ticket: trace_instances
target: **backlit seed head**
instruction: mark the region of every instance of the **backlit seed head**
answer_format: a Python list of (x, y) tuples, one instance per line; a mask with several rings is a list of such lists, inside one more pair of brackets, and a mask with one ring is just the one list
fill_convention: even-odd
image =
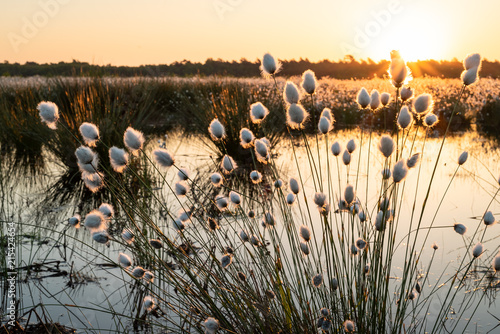
[(266, 117), (269, 113), (269, 110), (260, 102), (255, 102), (257, 103), (253, 103), (250, 107), (250, 118), (252, 122), (252, 123), (257, 124), (261, 123)]
[(391, 99), (391, 97), (389, 93), (385, 92), (383, 93), (382, 93), (380, 98), (381, 100), (381, 102), (383, 106), (387, 106), (389, 103)]
[(155, 302), (152, 296), (146, 296), (143, 301), (143, 305), (145, 309), (147, 312), (151, 312), (155, 306)]
[(303, 73), (302, 77), (302, 81), (301, 85), (304, 90), (307, 94), (314, 94), (315, 90), (316, 90), (317, 82), (315, 75), (315, 73), (311, 70), (307, 70)]
[(392, 154), (394, 150), (394, 143), (393, 139), (389, 136), (387, 135), (383, 135), (380, 140), (378, 147), (379, 151), (385, 156), (383, 157), (389, 158)]
[(275, 298), (275, 294), (274, 292), (270, 290), (266, 290), (265, 295), (266, 293), (266, 297), (270, 300), (273, 300)]
[(413, 91), (410, 87), (406, 86), (404, 87), (402, 87), (400, 92), (400, 96), (403, 102), (409, 100), (413, 95)]
[(480, 54), (476, 53), (472, 54), (467, 55), (463, 62), (464, 67), (467, 71), (468, 70), (475, 67), (480, 67), (481, 65), (481, 58)]
[(239, 233), (239, 235), (243, 242), (247, 242), (249, 241), (249, 237), (246, 231), (242, 230)]
[(431, 247), (435, 250), (436, 250), (440, 247), (437, 245), (437, 243), (434, 242)]
[(333, 129), (333, 127), (331, 121), (327, 118), (323, 116), (321, 116), (321, 117), (318, 124), (318, 129), (321, 134), (326, 134)]
[(330, 320), (326, 318), (324, 318), (323, 321), (321, 328), (324, 332), (329, 332), (332, 326), (332, 324), (331, 320)]
[(382, 170), (381, 174), (383, 179), (385, 179), (385, 180), (390, 178), (391, 177), (391, 173), (390, 169), (386, 168)]
[(347, 185), (344, 192), (344, 199), (346, 202), (349, 207), (354, 201), (356, 197), (356, 193), (352, 185)]
[(338, 280), (336, 278), (332, 278), (331, 281), (331, 287), (334, 291), (338, 289)]
[(177, 173), (179, 180), (184, 181), (190, 180), (189, 179), (190, 175), (190, 171), (186, 168), (180, 168)]
[[(97, 160), (97, 154), (88, 147), (84, 146), (79, 146), (75, 151), (75, 155), (77, 158), (78, 163), (85, 164), (90, 164)], [(97, 167), (97, 165), (94, 166)]]
[(104, 176), (103, 174), (98, 172), (96, 173), (89, 173), (85, 171), (82, 171), (82, 175), (81, 177), (84, 182), (84, 183), (89, 190), (94, 193), (100, 190), (104, 185)]
[(174, 157), (170, 152), (165, 149), (161, 148), (160, 148), (153, 151), (153, 155), (156, 162), (160, 167), (164, 168), (168, 168), (174, 165), (175, 161)]
[(356, 255), (358, 254), (358, 249), (355, 244), (352, 244), (350, 248), (350, 253), (355, 256)]
[(366, 245), (367, 247), (367, 243), (364, 239), (360, 238), (356, 240), (356, 247), (361, 250), (365, 249)]
[(351, 154), (354, 152), (357, 146), (354, 140), (355, 139), (350, 139), (347, 144), (346, 147), (347, 151)]
[(219, 187), (221, 186), (223, 182), (223, 180), (222, 175), (216, 172), (211, 175), (210, 179), (212, 183), (215, 187)]
[(409, 73), (408, 69), (406, 65), (399, 52), (394, 49), (391, 53), (391, 63), (389, 68), (389, 72), (393, 85), (397, 88), (401, 87), (404, 83)]
[(203, 323), (203, 325), (205, 328), (205, 333), (208, 334), (215, 334), (216, 332), (219, 328), (219, 321), (216, 319), (212, 317), (208, 317)]
[(468, 153), (469, 152), (466, 151), (462, 152), (458, 159), (458, 164), (461, 165), (462, 165), (467, 161), (468, 157)]
[(390, 209), (390, 199), (388, 197), (384, 197), (379, 203), (379, 210), (384, 211), (386, 211)]
[(300, 246), (301, 250), (304, 255), (305, 256), (306, 256), (310, 254), (310, 250), (308, 244), (304, 242), (300, 242)]
[(479, 69), (478, 67), (474, 67), (467, 70), (464, 70), (461, 74), (461, 79), (464, 85), (467, 86), (475, 84), (478, 80), (479, 76), (478, 75)]
[(468, 228), (464, 225), (460, 223), (455, 223), (454, 225), (454, 229), (458, 234), (463, 235), (466, 233), (467, 229)]
[(281, 179), (277, 179), (274, 184), (274, 187), (278, 189), (281, 189), (283, 185), (283, 181)]
[(373, 110), (371, 111), (376, 111), (381, 105), (381, 100), (380, 93), (375, 89), (373, 89), (371, 93), (370, 102), (370, 108)]
[(292, 193), (297, 194), (300, 192), (300, 187), (298, 181), (294, 178), (290, 178), (289, 183), (289, 187)]
[(421, 154), (419, 153), (415, 153), (408, 159), (407, 160), (407, 166), (410, 170), (411, 169), (417, 166), (421, 159)]
[(286, 197), (286, 201), (288, 205), (293, 205), (295, 203), (296, 197), (293, 193), (288, 193)]
[(322, 308), (320, 311), (321, 315), (325, 317), (327, 317), (331, 314), (330, 313), (329, 309), (326, 308)]
[(109, 240), (111, 239), (107, 231), (105, 230), (101, 230), (97, 231), (93, 231), (92, 234), (92, 239), (98, 243), (105, 244), (109, 246)]
[(346, 320), (344, 323), (344, 329), (347, 333), (351, 333), (354, 332), (355, 328), (354, 323), (350, 320)]
[(319, 207), (323, 207), (327, 204), (328, 204), (326, 196), (327, 195), (321, 192), (316, 192), (313, 198), (314, 203)]
[(327, 108), (324, 108), (321, 114), (321, 116), (325, 117), (333, 124), (335, 121), (333, 116), (332, 113), (331, 109)]
[(102, 213), (98, 210), (94, 210), (92, 211), (86, 215), (84, 222), (84, 226), (91, 231), (106, 229), (107, 227), (106, 219)]
[(314, 287), (319, 288), (323, 283), (323, 275), (320, 273), (316, 275), (312, 278), (312, 283)]
[(262, 221), (263, 225), (268, 226), (266, 227), (271, 227), (275, 225), (276, 223), (275, 218), (270, 212), (266, 212), (263, 217)]
[(233, 172), (237, 167), (237, 165), (233, 158), (228, 155), (224, 155), (220, 165), (221, 169), (224, 174), (229, 174)]
[(415, 289), (417, 293), (421, 293), (422, 289), (421, 283), (417, 281), (415, 285)]
[(226, 137), (226, 134), (225, 129), (221, 122), (216, 118), (214, 119), (213, 119), (208, 128), (212, 140), (216, 142), (222, 140)]
[(493, 259), (492, 266), (495, 271), (495, 272), (499, 272), (500, 270), (500, 253)]
[(342, 149), (340, 143), (337, 141), (333, 143), (331, 147), (331, 151), (334, 156), (338, 156), (341, 153)]
[(303, 225), (300, 228), (299, 232), (301, 237), (305, 242), (309, 242), (311, 239), (311, 232), (309, 228), (307, 226)]
[(164, 248), (163, 247), (163, 245), (160, 239), (151, 239), (150, 238), (149, 243), (153, 248), (158, 249)]
[(370, 264), (366, 264), (364, 270), (365, 274), (368, 274), (370, 270)]
[(357, 102), (360, 108), (362, 109), (366, 108), (370, 105), (371, 99), (370, 95), (366, 89), (367, 88), (362, 87), (358, 93), (357, 96)]
[(265, 53), (261, 61), (260, 69), (264, 77), (267, 77), (275, 74), (278, 73), (281, 68), (281, 63), (276, 59), (269, 53)]
[(406, 130), (412, 125), (413, 121), (413, 117), (409, 110), (407, 106), (403, 106), (401, 109), (397, 119), (398, 127), (403, 130)]
[(150, 271), (146, 271), (143, 277), (144, 281), (147, 283), (152, 283), (154, 280), (155, 274)]
[(103, 215), (106, 219), (108, 219), (112, 218), (114, 214), (114, 210), (112, 206), (111, 205), (106, 203), (102, 203), (99, 207), (98, 209)]
[(96, 125), (92, 124), (93, 123), (83, 122), (79, 128), (80, 133), (86, 144), (91, 147), (96, 146), (96, 144), (99, 139), (99, 131)]
[(344, 165), (346, 165), (346, 166), (350, 164), (351, 160), (351, 154), (347, 151), (349, 150), (344, 150), (344, 152), (342, 158)]
[(215, 200), (215, 202), (219, 210), (222, 211), (226, 210), (229, 204), (227, 198), (221, 195), (218, 195)]
[(265, 164), (269, 161), (270, 158), (269, 147), (266, 142), (261, 139), (255, 139), (254, 142), (256, 156), (258, 161)]
[(285, 85), (283, 94), (284, 96), (285, 101), (289, 104), (297, 104), (300, 100), (301, 97), (299, 91), (297, 87), (293, 82), (289, 81), (287, 81)]
[(309, 115), (309, 113), (299, 104), (290, 104), (287, 110), (287, 125), (292, 129), (303, 129), (305, 120), (306, 120)]
[(249, 148), (253, 145), (253, 141), (255, 138), (253, 132), (247, 128), (243, 128), (240, 132), (240, 144), (244, 149)]
[(474, 247), (472, 251), (473, 257), (476, 258), (480, 257), (482, 255), (483, 251), (483, 245), (481, 243), (477, 243)]
[(255, 214), (254, 210), (249, 210), (247, 214), (250, 219), (251, 219), (255, 218)]
[(134, 241), (135, 237), (134, 233), (131, 230), (127, 228), (126, 228), (122, 231), (121, 235), (122, 239), (129, 244), (130, 244)]
[(118, 262), (121, 266), (125, 268), (129, 268), (132, 264), (132, 261), (130, 257), (126, 254), (120, 252), (118, 258)]
[(224, 269), (228, 267), (232, 262), (233, 257), (232, 254), (225, 254), (221, 259), (221, 265)]
[(262, 180), (262, 174), (259, 172), (255, 170), (250, 173), (250, 178), (254, 184), (257, 184), (261, 182)]
[(186, 181), (179, 181), (175, 183), (175, 192), (178, 197), (184, 197), (189, 192), (190, 188)]
[(402, 159), (401, 158), (394, 166), (392, 173), (393, 179), (395, 183), (398, 183), (402, 181), (406, 178), (408, 171), (406, 160)]
[(433, 100), (431, 95), (426, 93), (424, 93), (415, 98), (413, 102), (413, 107), (415, 111), (419, 117), (423, 117), (424, 116), (432, 110), (433, 106)]
[(496, 220), (494, 216), (491, 211), (487, 211), (484, 215), (483, 217), (483, 221), (485, 225), (490, 226), (496, 224)]
[(360, 222), (365, 222), (367, 218), (365, 213), (364, 211), (360, 211), (358, 214), (358, 219), (359, 217)]
[(114, 146), (109, 149), (109, 157), (111, 165), (114, 171), (121, 173), (126, 169), (129, 159), (129, 154), (123, 149)]
[(143, 135), (142, 132), (136, 130), (131, 127), (128, 127), (125, 132), (124, 135), (124, 143), (127, 148), (133, 153), (131, 154), (137, 155), (138, 153), (143, 147), (145, 140)]
[(55, 103), (47, 101), (41, 101), (37, 106), (37, 110), (39, 111), (39, 115), (43, 123), (46, 123), (49, 128), (54, 130), (56, 129), (56, 125), (59, 118), (59, 111), (57, 106)]
[(231, 191), (229, 195), (230, 201), (236, 206), (240, 205), (241, 203), (241, 196), (237, 193), (235, 191)]
[(257, 236), (256, 235), (252, 235), (250, 238), (250, 243), (255, 246), (259, 246), (260, 244), (260, 242)]
[(81, 217), (79, 214), (75, 214), (74, 216), (68, 219), (68, 224), (76, 228), (78, 228), (80, 227)]
[(429, 113), (425, 116), (424, 121), (424, 125), (430, 128), (431, 127), (435, 126), (438, 122), (438, 118), (435, 114), (431, 113)]

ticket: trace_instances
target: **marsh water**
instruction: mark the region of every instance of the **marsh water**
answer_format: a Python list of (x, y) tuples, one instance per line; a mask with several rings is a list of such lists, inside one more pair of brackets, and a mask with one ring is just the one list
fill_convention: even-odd
[[(2, 220), (16, 223), (16, 242), (18, 317), (26, 322), (53, 321), (75, 329), (79, 332), (148, 332), (148, 328), (134, 326), (132, 319), (140, 315), (138, 307), (142, 299), (133, 280), (115, 265), (118, 253), (124, 250), (123, 244), (112, 242), (109, 247), (95, 244), (85, 228), (75, 229), (68, 225), (68, 218), (77, 213), (83, 216), (109, 197), (91, 196), (81, 183), (79, 172), (67, 169), (62, 161), (48, 152), (42, 152), (43, 167), (32, 168), (18, 164), (14, 167), (6, 161), (2, 161)], [(498, 176), (500, 172), (500, 147), (497, 141), (472, 132), (454, 135), (447, 139), (437, 167), (421, 226), (426, 233), (419, 234), (416, 252), (421, 255), (419, 267), (424, 274), (434, 253), (434, 260), (423, 289), (430, 289), (453, 275), (464, 258), (472, 258), (465, 250), (476, 228), (480, 236), (485, 228), (480, 219), (488, 207), (496, 216), (500, 216), (500, 196), (492, 200), (498, 189)], [(341, 188), (348, 182), (354, 185), (361, 201), (372, 204), (377, 201), (375, 196), (382, 180), (383, 158), (377, 150), (379, 134), (370, 135), (357, 129), (330, 133), (327, 143), (324, 137), (317, 142), (311, 137), (311, 150), (321, 163), (321, 177), (326, 180), (330, 176), (333, 185)], [(483, 241), (485, 252), (476, 263), (475, 273), (465, 280), (467, 294), (474, 294), (479, 306), (472, 319), (466, 316), (460, 320), (455, 331), (471, 333), (499, 332), (500, 306), (496, 298), (500, 285), (500, 276), (493, 276), (490, 263), (500, 248), (500, 226), (494, 225), (485, 230)], [(407, 178), (397, 231), (397, 238), (402, 249), (416, 225), (411, 219), (413, 208), (422, 206), (438, 152), (442, 139), (431, 137), (419, 136), (412, 147), (410, 139), (406, 144), (408, 149), (422, 154), (421, 168), (412, 169)], [(188, 168), (197, 180), (207, 180), (214, 169), (217, 152), (205, 137), (170, 134), (149, 141), (147, 152), (158, 146), (158, 140), (175, 153), (177, 166)], [(282, 139), (273, 149), (273, 158), (280, 171), (280, 178), (285, 181), (296, 175), (299, 167), (305, 185), (303, 192), (311, 197), (319, 186), (312, 177), (305, 147), (298, 144), (293, 151), (289, 140)], [(353, 154), (351, 164), (348, 169), (330, 153), (329, 147), (336, 139), (344, 145), (351, 138), (355, 138), (358, 148)], [(164, 176), (164, 181), (159, 181), (154, 170), (148, 172), (152, 180), (154, 192), (160, 192), (173, 213), (180, 209), (166, 189), (164, 182), (174, 183), (176, 171), (170, 169)], [(171, 223), (157, 206), (137, 189), (137, 198), (150, 208), (154, 220), (165, 230), (172, 230)], [(432, 323), (433, 315), (441, 309), (439, 290), (425, 313), (418, 316)], [(126, 219), (116, 207), (116, 218), (109, 229), (118, 235)], [(404, 250), (393, 261), (393, 273), (395, 282), (405, 261)], [(253, 184), (242, 177), (240, 183), (233, 185), (243, 192), (246, 187), (250, 196), (259, 196), (250, 192)], [(462, 237), (452, 229), (456, 221), (468, 226), (469, 232)], [(458, 169), (457, 159), (464, 150), (469, 152), (469, 160)], [(272, 191), (273, 179), (272, 175), (264, 175), (263, 188)], [(450, 309), (448, 324), (453, 328), (455, 309)], [(461, 308), (462, 293), (453, 304), (456, 309)], [(7, 300), (4, 293), (1, 308), (5, 310)], [(300, 218), (301, 212), (294, 206), (293, 211)], [(370, 142), (371, 154), (369, 158), (366, 150)], [(432, 248), (433, 242), (438, 245), (437, 251)], [(433, 229), (425, 229), (433, 222)], [(7, 288), (4, 279), (2, 289)]]

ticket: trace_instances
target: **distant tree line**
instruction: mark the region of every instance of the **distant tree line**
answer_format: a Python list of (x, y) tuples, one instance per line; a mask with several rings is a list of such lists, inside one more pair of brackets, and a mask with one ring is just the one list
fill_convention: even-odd
[[(19, 76), (23, 77), (36, 76), (107, 76), (124, 77), (147, 76), (151, 77), (168, 76), (207, 76), (212, 75), (238, 77), (254, 77), (259, 76), (259, 61), (249, 61), (244, 58), (238, 61), (228, 61), (209, 58), (204, 63), (185, 60), (167, 65), (116, 66), (110, 65), (101, 66), (78, 61), (41, 64), (34, 62), (28, 62), (24, 64), (4, 62), (0, 64), (0, 76)], [(351, 56), (347, 56), (342, 60), (338, 61), (324, 60), (316, 62), (312, 62), (307, 59), (281, 61), (284, 65), (280, 75), (287, 76), (301, 75), (307, 69), (313, 70), (318, 78), (327, 77), (342, 79), (354, 79), (380, 77), (386, 76), (389, 61), (385, 60), (376, 63), (372, 59), (358, 60)], [(414, 77), (428, 76), (448, 78), (458, 78), (463, 69), (462, 63), (456, 59), (449, 61), (428, 60), (408, 63)], [(496, 61), (486, 61), (482, 63), (481, 77), (500, 78), (500, 63)]]

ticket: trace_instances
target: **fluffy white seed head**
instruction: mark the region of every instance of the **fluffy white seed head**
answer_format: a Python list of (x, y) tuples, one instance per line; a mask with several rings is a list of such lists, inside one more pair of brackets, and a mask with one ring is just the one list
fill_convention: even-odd
[(305, 256), (306, 256), (310, 254), (310, 250), (308, 244), (304, 242), (300, 242), (300, 246), (301, 250), (304, 255)]
[(92, 211), (86, 215), (84, 222), (84, 226), (91, 231), (94, 231), (103, 229), (107, 228), (106, 219), (104, 215), (98, 210), (94, 210)]
[(126, 228), (122, 231), (121, 235), (122, 239), (129, 244), (130, 244), (134, 241), (135, 237), (134, 233), (131, 230), (127, 228)]
[(105, 244), (109, 246), (109, 243), (110, 237), (107, 231), (105, 230), (101, 230), (97, 231), (93, 231), (92, 233), (92, 237), (94, 241), (101, 244)]
[(333, 116), (332, 113), (331, 109), (327, 108), (324, 108), (321, 114), (321, 116), (325, 117), (330, 120), (331, 123), (333, 124), (335, 121)]
[(377, 89), (373, 89), (371, 93), (370, 102), (370, 107), (372, 110), (373, 111), (377, 110), (381, 105), (381, 99), (380, 94)]
[(356, 193), (352, 185), (351, 186), (350, 184), (346, 186), (344, 193), (344, 199), (349, 206), (354, 202), (356, 197)]
[(106, 219), (108, 219), (112, 218), (114, 214), (114, 210), (113, 206), (107, 203), (102, 203), (99, 207), (98, 209), (103, 215)]
[(331, 122), (327, 117), (321, 116), (321, 117), (318, 124), (318, 129), (321, 134), (326, 134), (330, 131), (331, 131), (333, 127)]
[(384, 157), (389, 158), (392, 154), (394, 150), (394, 143), (393, 139), (389, 136), (384, 134), (381, 138), (379, 143), (378, 148), (383, 155)]
[(266, 212), (263, 217), (262, 222), (263, 226), (267, 227), (271, 227), (275, 225), (276, 223), (276, 221), (274, 215), (269, 212)]
[(232, 262), (233, 258), (232, 254), (224, 254), (226, 255), (222, 256), (221, 260), (220, 260), (222, 268), (227, 268)]
[(319, 288), (323, 283), (323, 276), (320, 272), (319, 274), (316, 274), (312, 279), (312, 283), (314, 287)]
[(352, 244), (350, 248), (350, 251), (351, 255), (357, 255), (358, 253), (358, 249), (355, 244)]
[(254, 142), (256, 157), (258, 161), (265, 164), (268, 163), (268, 162), (270, 158), (269, 147), (266, 143), (266, 142), (261, 139), (255, 139)]
[(417, 166), (421, 159), (421, 154), (419, 153), (414, 153), (407, 161), (407, 166), (410, 170), (411, 169)]
[(99, 131), (96, 125), (92, 124), (93, 123), (83, 122), (79, 128), (80, 133), (86, 144), (91, 147), (95, 146), (97, 142), (99, 139)]
[(481, 65), (481, 58), (480, 54), (476, 53), (472, 54), (467, 55), (463, 62), (463, 63), (465, 70), (468, 70), (472, 68), (477, 67), (479, 68)]
[(189, 185), (184, 181), (179, 181), (175, 183), (175, 192), (178, 197), (182, 197), (186, 196), (190, 189)]
[(121, 266), (125, 268), (129, 268), (132, 264), (132, 260), (131, 259), (127, 254), (121, 252), (119, 253), (118, 262)]
[(300, 192), (300, 186), (298, 180), (294, 178), (290, 178), (289, 181), (289, 185), (290, 191), (296, 195), (297, 194)]
[(210, 124), (208, 129), (211, 137), (213, 141), (218, 141), (223, 140), (226, 136), (225, 128), (219, 120), (215, 118)]
[(461, 165), (462, 165), (467, 161), (468, 157), (468, 153), (469, 152), (466, 151), (462, 152), (458, 159), (458, 164)]
[(358, 238), (355, 243), (357, 248), (361, 250), (365, 249), (367, 245), (367, 243), (364, 239), (360, 238)]
[(413, 122), (413, 117), (409, 110), (407, 106), (403, 106), (400, 111), (397, 121), (399, 128), (403, 130), (407, 130), (412, 124)]
[(128, 127), (125, 132), (124, 135), (124, 143), (126, 147), (130, 150), (132, 154), (137, 155), (139, 151), (143, 148), (143, 145), (145, 140), (142, 132), (136, 130), (131, 127)]
[(343, 162), (346, 166), (350, 164), (351, 160), (351, 155), (348, 151), (347, 148), (346, 151), (345, 149), (342, 157), (343, 161)]
[(236, 206), (240, 205), (241, 203), (241, 196), (237, 193), (235, 191), (231, 191), (229, 195), (230, 201)]
[(429, 113), (425, 116), (424, 121), (424, 125), (430, 128), (431, 127), (435, 126), (438, 122), (438, 117), (433, 113)]
[(75, 151), (75, 155), (77, 158), (78, 162), (79, 162), (83, 164), (89, 164), (95, 159), (96, 155), (96, 153), (92, 151), (89, 147), (83, 146), (79, 146)]
[(152, 283), (154, 279), (155, 275), (150, 271), (146, 271), (143, 277), (144, 281), (147, 283)]
[(295, 194), (291, 193), (288, 193), (286, 197), (286, 201), (288, 205), (293, 205), (295, 202), (296, 198)]
[(161, 148), (153, 150), (153, 155), (156, 162), (159, 166), (163, 168), (168, 168), (175, 164), (175, 159), (173, 155), (168, 151), (165, 149)]
[(301, 85), (304, 90), (307, 94), (314, 94), (315, 90), (316, 90), (317, 82), (315, 75), (315, 73), (311, 70), (307, 70), (303, 73), (302, 77), (302, 81)]
[(177, 173), (178, 178), (182, 181), (186, 181), (188, 180), (190, 176), (190, 172), (189, 169), (185, 168), (180, 168)]
[(300, 228), (299, 232), (301, 237), (305, 242), (309, 242), (311, 239), (311, 232), (309, 228), (307, 226), (303, 225)]
[(405, 179), (407, 175), (408, 171), (406, 160), (402, 159), (395, 164), (392, 172), (392, 176), (395, 183), (398, 183)]
[(464, 85), (467, 86), (471, 85), (477, 82), (479, 77), (478, 75), (479, 69), (478, 67), (474, 67), (467, 70), (464, 70), (461, 74), (461, 79)]
[(329, 212), (330, 208), (329, 204), (327, 200), (326, 194), (325, 194), (321, 192), (316, 192), (313, 198), (314, 203), (316, 204), (318, 209), (322, 214), (326, 214)]
[(225, 155), (222, 160), (220, 165), (221, 169), (224, 174), (229, 174), (234, 171), (237, 167), (237, 165), (233, 158), (228, 155)]
[(369, 106), (371, 102), (371, 98), (370, 95), (366, 89), (367, 88), (362, 87), (358, 93), (357, 96), (357, 102), (360, 108), (363, 109)]
[(229, 204), (227, 198), (221, 195), (218, 195), (215, 199), (216, 206), (217, 206), (220, 211), (222, 211), (226, 210)]
[(391, 99), (391, 95), (389, 93), (385, 92), (381, 94), (380, 99), (381, 97), (381, 102), (383, 106), (387, 106), (389, 103)]
[(281, 68), (281, 63), (277, 60), (269, 53), (265, 53), (262, 58), (261, 63), (260, 69), (264, 77), (267, 77), (275, 74), (278, 73)]
[(308, 113), (301, 105), (297, 104), (292, 104), (288, 107), (287, 112), (287, 125), (292, 129), (301, 129), (304, 127), (304, 123), (307, 118), (309, 114)]
[(253, 183), (256, 184), (260, 183), (262, 180), (262, 174), (259, 172), (255, 170), (250, 173), (250, 178)]
[(84, 182), (84, 183), (89, 190), (94, 193), (100, 190), (104, 185), (104, 175), (101, 173), (89, 173), (85, 171), (82, 171), (82, 175), (81, 177)]
[(366, 215), (367, 214), (363, 211), (360, 211), (358, 214), (359, 219), (361, 222), (365, 222), (367, 218)]
[(413, 107), (415, 111), (419, 117), (423, 117), (424, 116), (432, 110), (433, 106), (433, 99), (431, 95), (426, 93), (420, 95), (413, 100)]
[(146, 271), (145, 269), (139, 266), (137, 266), (131, 271), (131, 275), (135, 278), (139, 279), (143, 278), (144, 275)]
[(257, 124), (261, 123), (266, 117), (269, 113), (269, 110), (260, 102), (255, 102), (257, 103), (253, 103), (250, 107), (250, 118), (252, 122), (252, 123)]
[(381, 175), (382, 173), (382, 178), (385, 180), (390, 178), (392, 174), (391, 175), (391, 170), (388, 168), (386, 168), (382, 170)]
[(354, 323), (350, 320), (346, 320), (344, 323), (344, 329), (347, 333), (351, 333), (354, 332), (355, 328)]
[(467, 229), (468, 228), (464, 225), (460, 223), (455, 223), (454, 225), (454, 229), (458, 234), (463, 235), (466, 233)]
[(393, 85), (397, 88), (401, 87), (404, 83), (408, 75), (408, 70), (406, 65), (404, 61), (401, 57), (398, 51), (393, 50), (391, 53), (391, 63), (389, 68), (389, 72)]
[(247, 242), (249, 241), (249, 237), (246, 231), (242, 230), (239, 233), (239, 235), (243, 242)]
[(81, 216), (79, 214), (75, 214), (74, 216), (68, 219), (68, 224), (76, 228), (80, 228)]
[(56, 129), (56, 125), (59, 118), (59, 111), (57, 106), (55, 103), (47, 101), (42, 101), (37, 105), (37, 109), (42, 122), (45, 123), (50, 128), (54, 130)]
[(413, 94), (413, 90), (410, 87), (406, 86), (404, 87), (402, 87), (400, 94), (402, 101), (406, 101), (412, 98)]
[(242, 128), (240, 132), (240, 145), (245, 149), (250, 148), (253, 144), (253, 142), (255, 138), (253, 132), (247, 128)]
[(337, 141), (336, 141), (332, 144), (331, 149), (331, 151), (334, 156), (338, 156), (341, 153), (342, 149), (342, 148), (339, 142)]
[(215, 187), (220, 187), (222, 185), (223, 181), (222, 175), (216, 172), (210, 176), (210, 179), (212, 183)]
[(346, 148), (349, 153), (353, 153), (355, 151), (356, 147), (357, 147), (355, 142), (354, 139), (350, 139), (347, 144), (346, 147)]
[(114, 171), (121, 173), (126, 169), (129, 159), (129, 154), (123, 149), (114, 146), (109, 149), (109, 157), (111, 165)]
[(495, 271), (495, 272), (499, 272), (500, 270), (500, 253), (493, 259), (492, 266)]
[(300, 100), (301, 96), (299, 91), (297, 87), (293, 82), (289, 81), (287, 81), (285, 85), (283, 94), (285, 101), (289, 104), (297, 104)]
[(277, 179), (274, 184), (274, 187), (278, 189), (282, 188), (283, 185), (283, 181), (281, 179)]
[(483, 246), (479, 241), (474, 247), (472, 251), (473, 257), (476, 258), (480, 257), (483, 253)]
[(151, 312), (153, 309), (155, 305), (155, 301), (154, 301), (153, 297), (150, 296), (146, 296), (143, 301), (143, 305), (145, 309), (147, 312)]
[(492, 212), (491, 211), (487, 211), (484, 215), (483, 217), (483, 221), (486, 226), (490, 226), (496, 224), (496, 220)]
[(205, 330), (206, 334), (215, 334), (215, 333), (219, 328), (219, 321), (216, 319), (212, 317), (208, 317), (203, 323), (203, 325), (205, 328)]

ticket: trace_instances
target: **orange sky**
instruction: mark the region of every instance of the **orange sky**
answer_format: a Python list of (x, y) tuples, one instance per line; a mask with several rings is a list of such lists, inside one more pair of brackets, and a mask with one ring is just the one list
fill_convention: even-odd
[(115, 0), (37, 0), (9, 1), (3, 0), (0, 18), (2, 22), (0, 48), (4, 60), (23, 63), (27, 61), (52, 62), (78, 60), (96, 64), (132, 65), (169, 63), (182, 60), (203, 61), (209, 57), (236, 60), (244, 57), (254, 61), (267, 51), (282, 59), (305, 58), (315, 61), (327, 58), (335, 60), (343, 58), (345, 54), (352, 54), (357, 58), (388, 59), (390, 50), (399, 49), (406, 60), (463, 58), (467, 53), (478, 52), (489, 60), (500, 59), (500, 46), (498, 42), (500, 2), (491, 0), (473, 2), (461, 0), (395, 0), (385, 1), (363, 0), (344, 1), (250, 0), (154, 0), (147, 1)]

